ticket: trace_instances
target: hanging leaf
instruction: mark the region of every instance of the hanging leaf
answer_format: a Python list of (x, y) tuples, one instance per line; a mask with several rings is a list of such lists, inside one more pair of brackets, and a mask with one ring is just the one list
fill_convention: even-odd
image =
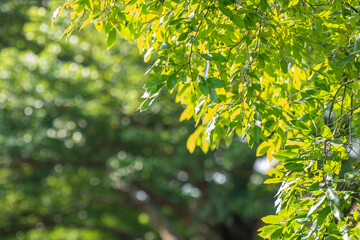
[(108, 34), (106, 46), (107, 46), (107, 49), (111, 49), (109, 48), (113, 47), (114, 44), (116, 39), (116, 31), (114, 27)]
[(217, 94), (215, 88), (211, 87), (209, 87), (209, 95), (212, 102), (216, 103), (218, 99), (217, 96)]
[(281, 69), (283, 73), (287, 73), (288, 71), (288, 65), (286, 61), (285, 60), (281, 60), (280, 63)]
[(167, 86), (169, 90), (171, 90), (175, 87), (179, 80), (176, 75), (177, 74), (172, 74), (167, 80)]
[(149, 48), (145, 54), (144, 57), (144, 62), (148, 62), (150, 60), (152, 52), (153, 52), (154, 48)]
[(94, 22), (94, 25), (97, 31), (100, 32), (101, 32), (101, 31), (103, 27), (103, 22), (101, 19), (100, 21)]

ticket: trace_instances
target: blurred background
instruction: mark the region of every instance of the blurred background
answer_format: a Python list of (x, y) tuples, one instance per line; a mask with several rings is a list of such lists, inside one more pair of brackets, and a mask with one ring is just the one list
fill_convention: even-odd
[(0, 240), (25, 239), (64, 239), (68, 240), (87, 239), (132, 240), (136, 239), (153, 240), (157, 239), (170, 240), (180, 239), (203, 240), (246, 240), (257, 239), (257, 230), (261, 225), (260, 217), (273, 213), (274, 186), (262, 184), (265, 179), (265, 173), (261, 159), (256, 160), (255, 151), (247, 148), (245, 143), (236, 138), (230, 148), (221, 147), (216, 151), (205, 154), (198, 150), (191, 155), (186, 148), (186, 139), (193, 131), (194, 121), (178, 122), (183, 108), (169, 96), (164, 96), (147, 111), (142, 113), (135, 111), (140, 104), (146, 66), (135, 47), (119, 39), (110, 51), (106, 51), (105, 36), (92, 26), (75, 33), (68, 40), (60, 37), (68, 24), (65, 10), (52, 29), (51, 24), (52, 11), (65, 1), (17, 0), (1, 0), (0, 7), (0, 205)]

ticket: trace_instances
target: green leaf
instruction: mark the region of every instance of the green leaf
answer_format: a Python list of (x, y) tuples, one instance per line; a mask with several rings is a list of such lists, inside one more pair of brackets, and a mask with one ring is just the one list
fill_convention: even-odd
[(272, 155), (279, 160), (283, 161), (284, 160), (290, 159), (298, 155), (296, 154), (298, 153), (286, 150), (280, 150), (276, 152)]
[(219, 8), (220, 10), (223, 14), (231, 19), (233, 16), (233, 15), (232, 11), (222, 4), (219, 4)]
[(207, 54), (201, 54), (201, 57), (207, 60), (212, 61), (221, 62), (219, 63), (227, 62), (227, 60), (224, 56), (219, 53), (209, 53)]
[(330, 141), (330, 144), (334, 146), (343, 146), (343, 144), (342, 140), (337, 138), (338, 139), (334, 139)]
[(212, 56), (215, 61), (223, 63), (221, 62), (227, 62), (227, 60), (224, 56), (219, 53), (212, 53)]
[(354, 65), (356, 69), (360, 71), (360, 62), (354, 62)]
[(148, 109), (149, 107), (150, 105), (151, 107), (152, 102), (157, 98), (155, 97), (152, 97), (145, 99), (141, 104), (139, 108), (141, 110), (139, 111), (144, 111)]
[(343, 14), (340, 12), (335, 12), (333, 13), (332, 13), (327, 16), (332, 17), (338, 16)]
[(181, 80), (182, 83), (186, 83), (187, 79), (187, 78), (186, 74), (183, 74), (180, 80)]
[(107, 21), (104, 28), (106, 34), (110, 34), (109, 33), (113, 28), (113, 24), (109, 21)]
[(89, 9), (93, 11), (94, 9), (93, 8), (93, 4), (92, 0), (86, 0), (85, 2)]
[(324, 239), (327, 240), (342, 240), (342, 239), (332, 236), (328, 236)]
[(241, 29), (245, 28), (245, 24), (242, 18), (239, 16), (235, 14), (234, 14), (231, 19), (237, 26), (238, 27)]
[(280, 239), (280, 237), (282, 234), (282, 229), (277, 229), (277, 230), (273, 232), (270, 236), (270, 238), (271, 240), (275, 240)]
[(194, 45), (198, 46), (199, 44), (199, 43), (196, 37), (194, 36), (190, 36), (190, 40)]
[(254, 129), (253, 136), (255, 141), (258, 143), (260, 142), (261, 132), (261, 126), (259, 126), (255, 124)]
[(265, 226), (259, 229), (258, 231), (260, 231), (259, 236), (263, 238), (267, 238), (277, 230), (280, 229), (284, 228), (283, 227), (282, 225), (268, 225), (266, 226)]
[(325, 195), (321, 197), (311, 206), (311, 209), (310, 207), (309, 211), (307, 215), (308, 218), (321, 204), (322, 206), (322, 204), (326, 198), (326, 195)]
[(175, 87), (179, 80), (176, 75), (177, 74), (172, 74), (167, 80), (167, 86), (169, 90), (171, 90)]
[[(340, 237), (341, 236), (341, 232), (339, 228), (340, 228), (340, 223), (337, 223), (337, 224), (333, 222), (331, 222), (328, 226), (328, 233), (333, 236), (337, 236), (336, 235)], [(345, 239), (341, 239), (341, 238), (338, 240), (343, 240)]]
[(200, 84), (203, 84), (207, 85), (207, 83), (204, 77), (200, 75), (198, 75), (198, 80)]
[(186, 39), (189, 33), (188, 32), (184, 32), (180, 34), (177, 40), (178, 42), (182, 41)]
[(210, 86), (209, 91), (210, 99), (211, 101), (216, 103), (218, 98), (217, 99), (217, 94), (215, 88), (211, 87)]
[(221, 80), (217, 78), (213, 77), (209, 78), (208, 77), (207, 81), (211, 87), (212, 86), (214, 88), (222, 88), (226, 86), (226, 84)]
[(354, 58), (355, 57), (347, 57), (345, 58), (344, 58), (336, 62), (335, 65), (337, 68), (345, 65), (352, 61)]
[(322, 225), (323, 223), (326, 219), (326, 218), (331, 211), (330, 207), (328, 206), (326, 207), (320, 211), (320, 213), (318, 215), (317, 220), (319, 225)]
[(199, 88), (203, 95), (204, 94), (206, 96), (208, 96), (209, 92), (209, 90), (208, 86), (204, 83), (199, 83)]
[(258, 18), (258, 15), (252, 12), (248, 12), (250, 13), (247, 13), (244, 19), (244, 22), (247, 29), (249, 29), (255, 26)]
[(331, 211), (336, 219), (340, 221), (343, 219), (343, 214), (340, 210), (339, 207), (331, 202), (330, 201), (330, 205)]
[(145, 88), (153, 88), (161, 84), (165, 84), (164, 83), (167, 78), (167, 76), (163, 75), (159, 76), (155, 76), (149, 79), (145, 84)]
[(181, 23), (185, 21), (187, 19), (183, 18), (180, 18), (170, 21), (168, 25), (170, 26), (177, 25), (179, 23)]
[(260, 8), (264, 13), (268, 8), (269, 7), (267, 1), (267, 0), (260, 0)]
[(290, 162), (292, 163), (286, 163), (284, 164), (285, 168), (291, 171), (300, 172), (304, 170), (304, 165), (300, 163), (296, 163)]
[(106, 46), (107, 46), (107, 49), (109, 49), (114, 45), (116, 38), (116, 31), (114, 27), (108, 34)]
[(265, 122), (265, 129), (268, 130), (272, 127), (273, 127), (273, 125), (277, 122), (273, 121), (275, 120), (271, 118)]
[(285, 60), (281, 60), (280, 63), (281, 70), (285, 73), (289, 72), (288, 71), (288, 65), (286, 61)]
[(213, 58), (212, 54), (208, 53), (210, 54), (201, 54), (201, 57), (205, 59), (205, 60), (212, 61), (213, 59)]
[(165, 42), (161, 44), (163, 45), (160, 46), (160, 50), (164, 50), (169, 49), (171, 48), (171, 44), (167, 43), (169, 42)]

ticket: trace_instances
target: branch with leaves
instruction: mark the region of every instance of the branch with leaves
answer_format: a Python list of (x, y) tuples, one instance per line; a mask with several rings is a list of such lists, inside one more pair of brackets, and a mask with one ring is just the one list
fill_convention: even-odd
[[(109, 1), (105, 4), (109, 10), (103, 15), (104, 2), (99, 0), (69, 1), (59, 8), (71, 8), (73, 25), (65, 32), (71, 32), (85, 14), (90, 14), (86, 21), (104, 25), (109, 48), (114, 43), (109, 33), (113, 31), (130, 41), (136, 41), (141, 53), (145, 52), (145, 60), (156, 59), (155, 64), (148, 73), (148, 79), (145, 84), (146, 97), (139, 110), (146, 110), (157, 97), (160, 91), (167, 88), (176, 94), (176, 101), (186, 105), (181, 120), (194, 118), (197, 128), (188, 141), (188, 148), (192, 153), (197, 145), (204, 151), (217, 148), (224, 140), (229, 146), (235, 134), (246, 139), (250, 147), (257, 145), (258, 156), (266, 155), (270, 162), (276, 157), (278, 163), (276, 168), (269, 170), (270, 179), (265, 183), (282, 183), (276, 198), (276, 215), (268, 216), (263, 219), (267, 225), (260, 230), (260, 236), (269, 239), (348, 239), (360, 237), (360, 231), (356, 226), (360, 220), (356, 209), (349, 210), (354, 202), (358, 202), (357, 192), (353, 187), (358, 181), (358, 164), (351, 158), (349, 148), (355, 152), (354, 140), (360, 138), (360, 96), (358, 76), (360, 69), (360, 39), (357, 24), (360, 19), (357, 1), (333, 0), (330, 5), (328, 1), (280, 1), (274, 0), (240, 1), (188, 1), (168, 0), (158, 4), (151, 1)], [(185, 64), (191, 65), (191, 71), (177, 68)], [(352, 188), (344, 189), (344, 182)], [(190, 55), (186, 54), (190, 46)]]

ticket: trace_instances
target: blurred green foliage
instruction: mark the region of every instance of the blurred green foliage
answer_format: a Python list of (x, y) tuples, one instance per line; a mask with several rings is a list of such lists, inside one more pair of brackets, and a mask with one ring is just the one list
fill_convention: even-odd
[(194, 129), (194, 122), (179, 123), (178, 118), (183, 109), (165, 97), (144, 113), (134, 111), (139, 105), (143, 74), (146, 68), (134, 47), (124, 42), (107, 51), (101, 35), (89, 28), (65, 40), (61, 39), (64, 24), (59, 23), (54, 30), (50, 26), (52, 10), (60, 3), (56, 1), (41, 1), (3, 0), (0, 6), (0, 60), (0, 200), (1, 204), (0, 225), (0, 239), (157, 239), (164, 238), (166, 232), (175, 239), (255, 239), (260, 217), (272, 212), (273, 186), (261, 185), (264, 176), (253, 171), (255, 153), (239, 140), (228, 150), (221, 149), (204, 155), (200, 150), (190, 155), (185, 145), (187, 137)]

